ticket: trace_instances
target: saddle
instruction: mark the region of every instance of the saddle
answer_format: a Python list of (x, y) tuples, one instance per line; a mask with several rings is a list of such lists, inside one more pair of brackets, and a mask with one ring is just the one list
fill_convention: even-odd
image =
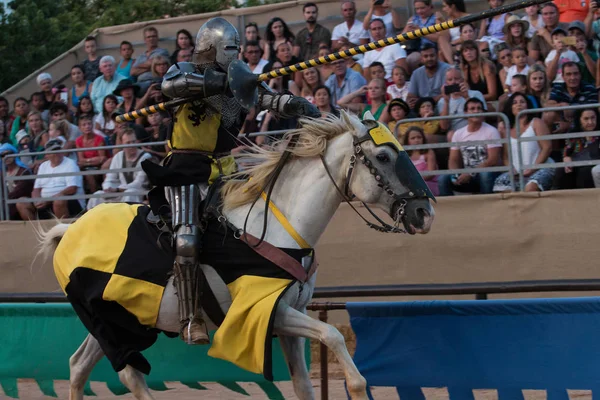
[[(172, 226), (171, 208), (165, 196), (163, 187), (154, 187), (148, 194), (151, 211), (147, 217), (147, 222), (156, 226), (160, 231), (173, 233)], [(201, 224), (204, 227), (208, 219), (213, 218), (217, 219), (221, 214), (222, 205), (221, 196), (221, 189), (224, 183), (223, 177), (218, 177), (213, 184), (209, 186), (206, 198), (201, 201), (199, 205), (199, 212)]]
[[(209, 187), (206, 198), (199, 204), (199, 210), (201, 229), (204, 233), (208, 224), (217, 221), (225, 230), (230, 232), (234, 237), (244, 242), (262, 257), (273, 263), (301, 283), (305, 283), (316, 272), (317, 264), (314, 249), (307, 249), (307, 254), (299, 261), (285, 252), (265, 241), (261, 241), (257, 238), (230, 223), (222, 213), (222, 201), (221, 190), (225, 180), (219, 177)], [(162, 188), (157, 192), (155, 187), (148, 195), (152, 209), (147, 218), (148, 222), (157, 226), (161, 231), (173, 234), (170, 213), (170, 207), (165, 197)]]

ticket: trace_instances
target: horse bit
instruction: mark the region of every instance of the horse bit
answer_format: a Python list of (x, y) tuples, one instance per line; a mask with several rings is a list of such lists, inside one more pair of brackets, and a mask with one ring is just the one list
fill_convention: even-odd
[[(369, 135), (364, 139), (360, 140), (354, 139), (353, 148), (354, 153), (350, 158), (350, 162), (346, 177), (344, 192), (337, 185), (325, 161), (323, 154), (319, 156), (328, 175), (334, 186), (343, 199), (365, 222), (369, 228), (386, 233), (407, 233), (405, 230), (399, 227), (402, 218), (405, 214), (405, 209), (407, 202), (406, 197), (414, 197), (414, 193), (409, 191), (398, 196), (390, 186), (388, 181), (379, 171), (375, 165), (368, 158), (364, 152), (360, 143), (370, 139)], [(368, 221), (350, 202), (355, 196), (350, 194), (350, 182), (358, 158), (369, 170), (370, 174), (374, 176), (380, 187), (390, 196), (395, 200), (399, 200), (400, 203), (395, 213), (394, 220), (394, 226), (389, 225), (382, 220), (369, 208), (367, 204), (361, 201), (362, 204), (367, 210), (377, 221), (380, 225)]]

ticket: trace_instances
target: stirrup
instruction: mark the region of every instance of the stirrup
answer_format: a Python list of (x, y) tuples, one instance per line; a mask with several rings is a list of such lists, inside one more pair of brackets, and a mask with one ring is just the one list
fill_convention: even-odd
[(190, 320), (182, 321), (180, 329), (180, 338), (185, 342), (190, 345), (201, 345), (210, 344), (210, 339), (208, 333), (207, 326), (203, 319), (196, 317)]

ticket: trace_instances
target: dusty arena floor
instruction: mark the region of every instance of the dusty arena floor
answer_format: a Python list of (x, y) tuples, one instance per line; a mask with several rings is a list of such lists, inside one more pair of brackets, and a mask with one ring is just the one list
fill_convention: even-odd
[[(255, 383), (239, 383), (250, 395), (250, 397), (236, 393), (216, 383), (199, 382), (209, 390), (202, 391), (190, 389), (178, 382), (166, 382), (166, 386), (172, 390), (165, 391), (151, 391), (156, 400), (218, 400), (267, 399), (263, 391)], [(329, 368), (329, 400), (343, 400), (347, 398), (344, 386), (343, 374), (332, 353), (328, 353)], [(315, 400), (319, 400), (321, 395), (320, 370), (320, 357), (318, 344), (313, 342), (311, 346), (311, 373), (312, 383), (315, 390)], [(34, 381), (21, 380), (19, 384), (19, 398), (25, 400), (56, 400), (56, 398), (44, 396)], [(124, 400), (135, 400), (131, 394), (120, 396), (113, 395), (103, 383), (94, 382), (90, 385), (97, 396), (86, 396), (85, 400), (107, 400), (111, 399)], [(394, 388), (374, 387), (372, 391), (374, 400), (400, 400)], [(349, 325), (334, 324), (344, 336), (350, 355), (354, 353), (356, 344), (354, 335)], [(422, 390), (427, 400), (449, 400), (448, 391), (443, 388), (426, 388)], [(474, 394), (475, 400), (499, 400), (496, 390), (475, 390)], [(277, 386), (286, 399), (296, 399), (291, 382), (276, 382)], [(545, 391), (524, 390), (525, 400), (548, 400)], [(55, 383), (55, 390), (59, 399), (68, 399), (68, 382), (60, 381)], [(591, 391), (569, 391), (570, 400), (592, 400)], [(0, 400), (8, 399), (0, 387)]]
[[(201, 383), (209, 389), (205, 391), (192, 390), (178, 383), (167, 383), (168, 387), (173, 389), (163, 392), (152, 392), (156, 400), (169, 400), (173, 399), (182, 400), (236, 400), (247, 399), (250, 397), (235, 393), (217, 384), (209, 383)], [(51, 400), (56, 398), (43, 396), (35, 383), (23, 381), (19, 383), (20, 399), (29, 400)], [(104, 385), (92, 383), (92, 388), (98, 396), (84, 398), (91, 400), (106, 400), (110, 399), (131, 400), (135, 399), (131, 394), (120, 396), (114, 396)], [(343, 382), (339, 379), (329, 381), (329, 398), (333, 400), (346, 399)], [(374, 388), (373, 393), (374, 400), (396, 400), (400, 398), (393, 388)], [(444, 389), (422, 389), (427, 400), (448, 400), (448, 392)], [(257, 385), (250, 383), (239, 383), (250, 394), (252, 399), (263, 399), (267, 398)], [(476, 400), (498, 400), (497, 392), (492, 390), (478, 390), (474, 392)], [(296, 399), (290, 382), (276, 383), (286, 399)], [(59, 399), (68, 399), (68, 382), (59, 382), (54, 386)], [(570, 400), (592, 400), (591, 391), (570, 391)], [(546, 395), (544, 391), (524, 391), (526, 400), (546, 400)], [(320, 399), (320, 381), (313, 378), (313, 385), (315, 389), (316, 399)], [(2, 393), (0, 388), (0, 398), (7, 399)]]

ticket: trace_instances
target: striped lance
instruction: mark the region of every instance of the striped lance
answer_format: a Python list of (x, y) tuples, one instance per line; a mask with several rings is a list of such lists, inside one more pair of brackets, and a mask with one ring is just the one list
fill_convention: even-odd
[[(327, 64), (338, 60), (347, 58), (391, 45), (423, 37), (428, 35), (493, 17), (502, 14), (508, 13), (534, 5), (539, 5), (552, 0), (523, 0), (514, 3), (468, 15), (452, 20), (446, 21), (377, 41), (354, 47), (344, 51), (337, 52), (260, 74), (253, 74), (256, 88), (260, 82), (287, 75), (321, 65)], [(132, 121), (143, 116), (173, 108), (194, 100), (189, 98), (179, 98), (120, 115), (116, 117), (116, 122), (121, 123), (127, 121)]]

